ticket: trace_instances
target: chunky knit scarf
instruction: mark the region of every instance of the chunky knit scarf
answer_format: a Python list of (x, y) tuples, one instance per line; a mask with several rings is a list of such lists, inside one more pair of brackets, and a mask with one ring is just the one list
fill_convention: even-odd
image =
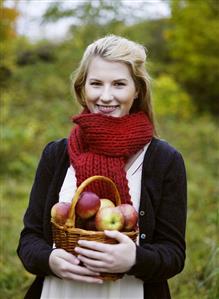
[[(129, 192), (128, 184), (124, 168), (127, 160), (141, 149), (151, 140), (153, 133), (153, 127), (147, 116), (142, 112), (132, 114), (121, 117), (115, 117), (99, 114), (87, 113), (85, 112), (72, 118), (73, 122), (77, 125), (72, 130), (68, 139), (68, 150), (70, 161), (74, 168), (76, 173), (77, 187), (87, 178), (94, 175), (102, 175), (111, 178), (116, 184), (120, 194), (122, 203), (132, 203)], [(96, 193), (102, 198), (108, 198), (114, 201), (114, 195), (109, 183), (101, 181), (94, 181), (86, 189)]]

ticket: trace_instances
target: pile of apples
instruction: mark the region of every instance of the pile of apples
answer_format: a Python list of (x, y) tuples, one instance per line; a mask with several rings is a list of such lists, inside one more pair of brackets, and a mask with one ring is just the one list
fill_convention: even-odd
[[(84, 191), (80, 196), (77, 203), (75, 208), (76, 220), (76, 227), (88, 230), (102, 231), (106, 230), (131, 231), (136, 229), (137, 222), (138, 218), (138, 213), (132, 205), (128, 204), (121, 204), (117, 206), (109, 199), (100, 199), (96, 193), (89, 191)], [(58, 202), (52, 207), (51, 212), (51, 216), (55, 223), (60, 225), (64, 225), (67, 219), (71, 204), (66, 202)]]

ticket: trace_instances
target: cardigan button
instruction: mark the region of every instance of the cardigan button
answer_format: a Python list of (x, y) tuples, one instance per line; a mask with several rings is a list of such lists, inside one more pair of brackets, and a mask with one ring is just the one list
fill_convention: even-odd
[(145, 214), (145, 213), (142, 209), (140, 212), (140, 216), (144, 216)]
[(146, 234), (144, 234), (142, 233), (140, 237), (142, 238), (140, 239), (146, 239)]

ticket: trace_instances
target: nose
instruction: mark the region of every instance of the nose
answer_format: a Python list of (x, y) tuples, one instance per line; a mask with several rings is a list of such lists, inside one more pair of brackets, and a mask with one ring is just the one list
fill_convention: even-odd
[(100, 96), (100, 100), (104, 102), (109, 102), (113, 100), (113, 96), (111, 90), (111, 88), (107, 86), (105, 86), (102, 90), (102, 92)]

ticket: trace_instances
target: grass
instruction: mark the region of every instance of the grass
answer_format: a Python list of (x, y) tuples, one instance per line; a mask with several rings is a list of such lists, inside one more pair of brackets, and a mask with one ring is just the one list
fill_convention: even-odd
[[(219, 299), (219, 261), (218, 235), (219, 221), (218, 203), (219, 195), (219, 155), (218, 151), (219, 147), (219, 141), (215, 136), (219, 128), (219, 125), (206, 116), (192, 121), (168, 120), (160, 120), (162, 130), (160, 135), (181, 151), (184, 157), (186, 164), (188, 180), (188, 206), (187, 237), (187, 257), (184, 271), (180, 274), (170, 280), (171, 293), (174, 299)], [(21, 299), (27, 288), (34, 277), (25, 271), (21, 263), (16, 254), (16, 249), (21, 228), (22, 228), (22, 219), (28, 200), (28, 195), (31, 185), (31, 179), (25, 179), (25, 173), (22, 178), (5, 177), (1, 179), (1, 221), (1, 235), (0, 286), (2, 299)], [(32, 168), (30, 171), (32, 177), (35, 174)]]
[(28, 196), (28, 190), (31, 183), (24, 180), (17, 180), (8, 177), (1, 180), (1, 241), (0, 246), (1, 250), (0, 271), (0, 286), (2, 299), (22, 299), (24, 292), (33, 277), (32, 275), (25, 271), (19, 259), (17, 258), (16, 249), (18, 242), (19, 236), (22, 226), (22, 220)]

